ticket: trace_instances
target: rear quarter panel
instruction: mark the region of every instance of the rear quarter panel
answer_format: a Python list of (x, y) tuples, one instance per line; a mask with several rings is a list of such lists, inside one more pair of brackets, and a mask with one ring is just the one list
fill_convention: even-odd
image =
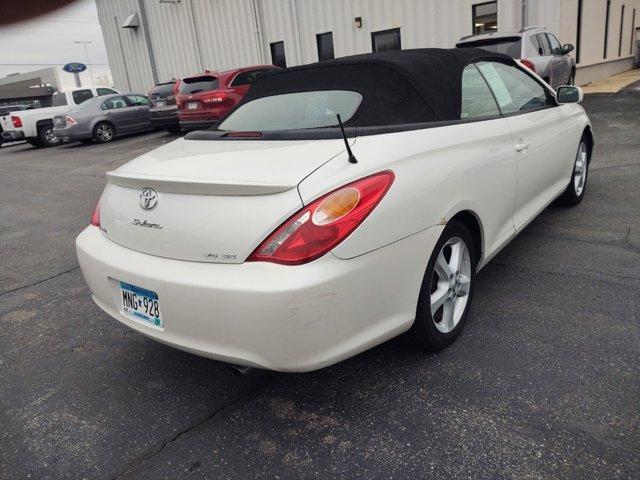
[(388, 169), (395, 173), (396, 179), (385, 197), (358, 229), (333, 251), (338, 258), (351, 258), (366, 253), (414, 234), (435, 225), (444, 224), (454, 215), (463, 210), (471, 210), (480, 220), (485, 244), (490, 248), (514, 231), (512, 218), (516, 195), (516, 174), (515, 155), (508, 126), (505, 119), (496, 119), (414, 131), (358, 137), (352, 149), (359, 163), (349, 164), (345, 153), (327, 163), (302, 182), (299, 187), (301, 196), (305, 204), (325, 193), (345, 184), (371, 174)]

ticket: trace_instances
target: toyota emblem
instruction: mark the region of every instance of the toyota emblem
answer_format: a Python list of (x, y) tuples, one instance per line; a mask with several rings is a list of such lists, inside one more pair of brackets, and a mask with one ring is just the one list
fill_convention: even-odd
[(141, 208), (145, 210), (151, 210), (157, 205), (158, 201), (158, 194), (154, 189), (150, 188), (144, 188), (140, 194), (139, 201)]

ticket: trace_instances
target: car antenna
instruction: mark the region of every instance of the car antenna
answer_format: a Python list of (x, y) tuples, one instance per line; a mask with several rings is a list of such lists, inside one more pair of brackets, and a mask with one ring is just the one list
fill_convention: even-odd
[(358, 161), (352, 151), (348, 142), (348, 139), (345, 132), (343, 124), (341, 120), (340, 114), (337, 114), (337, 118), (341, 131), (344, 141), (349, 157), (348, 159), (350, 163), (354, 164), (358, 163)]

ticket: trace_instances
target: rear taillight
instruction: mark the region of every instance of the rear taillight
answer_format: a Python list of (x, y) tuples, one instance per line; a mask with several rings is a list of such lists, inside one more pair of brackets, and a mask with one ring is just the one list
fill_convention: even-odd
[(101, 226), (100, 221), (100, 199), (97, 203), (92, 215), (90, 224), (93, 226), (99, 227)]
[(226, 93), (222, 92), (218, 92), (216, 93), (206, 94), (202, 96), (202, 102), (205, 103), (220, 103), (226, 100), (227, 97)]
[(535, 73), (535, 65), (530, 60), (526, 59), (521, 59), (520, 62), (529, 69), (533, 72)]
[(288, 265), (297, 265), (309, 262), (323, 255), (339, 244), (360, 225), (382, 199), (394, 181), (395, 175), (390, 171), (384, 171), (343, 186), (317, 199), (291, 217), (268, 237), (250, 256), (247, 261), (264, 261)]
[(20, 117), (15, 116), (11, 116), (11, 120), (14, 127), (15, 128), (19, 128), (23, 126), (22, 122), (20, 118)]
[(77, 125), (77, 121), (75, 121), (75, 119), (68, 115), (66, 117), (66, 124), (69, 125)]

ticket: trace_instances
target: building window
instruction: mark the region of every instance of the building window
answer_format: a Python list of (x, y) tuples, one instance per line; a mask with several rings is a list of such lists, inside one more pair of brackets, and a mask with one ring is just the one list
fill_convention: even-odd
[(576, 63), (580, 63), (581, 42), (582, 24), (583, 0), (578, 0), (577, 26), (576, 43)]
[(631, 40), (629, 52), (630, 55), (633, 54), (633, 48), (635, 33), (635, 24), (636, 14), (636, 10), (634, 7), (632, 15), (631, 32)]
[(479, 3), (472, 6), (472, 30), (474, 34), (478, 34), (497, 31), (497, 1), (493, 1), (491, 2)]
[(604, 45), (603, 59), (607, 58), (608, 37), (609, 27), (609, 20), (610, 14), (611, 0), (607, 0), (606, 8), (605, 23)]
[(334, 52), (333, 37), (332, 32), (328, 32), (316, 35), (317, 43), (318, 59), (319, 61), (326, 60), (335, 59)]
[(377, 32), (371, 32), (372, 42), (372, 51), (376, 52), (392, 50), (401, 50), (401, 40), (400, 29), (396, 28)]
[(621, 10), (620, 24), (619, 41), (618, 56), (621, 56), (622, 51), (622, 47), (623, 31), (624, 23), (625, 5), (622, 5)]
[(272, 64), (286, 69), (286, 61), (285, 50), (283, 41), (278, 42), (274, 42), (270, 44), (270, 48), (272, 61)]

